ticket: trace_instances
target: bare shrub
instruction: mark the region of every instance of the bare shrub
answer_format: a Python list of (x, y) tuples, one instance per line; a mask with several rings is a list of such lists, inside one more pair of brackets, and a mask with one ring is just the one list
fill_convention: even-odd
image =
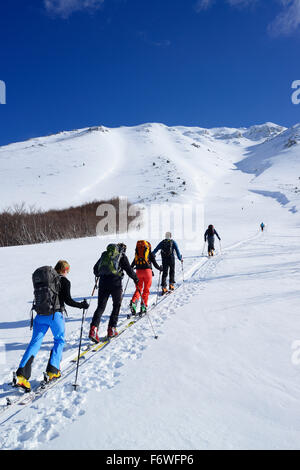
[[(24, 203), (5, 210), (0, 214), (0, 246), (3, 247), (33, 244), (59, 240), (95, 236), (97, 223), (102, 219), (96, 215), (96, 210), (100, 204), (110, 204), (115, 207), (117, 215), (117, 233), (119, 233), (119, 198), (114, 198), (107, 201), (96, 201), (78, 206), (60, 210), (51, 210), (44, 212), (33, 207), (26, 209)], [(136, 217), (128, 217), (128, 224), (133, 221)], [(128, 211), (132, 204), (128, 203), (127, 207)]]

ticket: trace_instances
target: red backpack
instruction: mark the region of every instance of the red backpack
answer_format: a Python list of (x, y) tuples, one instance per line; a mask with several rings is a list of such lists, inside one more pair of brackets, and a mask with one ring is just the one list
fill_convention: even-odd
[(136, 245), (135, 260), (135, 265), (137, 269), (141, 269), (150, 268), (150, 260), (151, 244), (148, 242), (144, 240), (139, 240)]

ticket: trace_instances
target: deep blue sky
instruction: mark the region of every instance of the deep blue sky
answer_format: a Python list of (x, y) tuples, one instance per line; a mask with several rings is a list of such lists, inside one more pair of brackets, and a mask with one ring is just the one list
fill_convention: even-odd
[(7, 105), (0, 105), (0, 145), (50, 133), (100, 124), (111, 127), (149, 122), (162, 122), (168, 125), (194, 125), (208, 127), (224, 125), (238, 127), (269, 121), (288, 126), (300, 121), (300, 107), (291, 103), (291, 83), (300, 78), (300, 32), (295, 31), (289, 36), (269, 36), (268, 27), (280, 11), (280, 5), (274, 0), (259, 2), (255, 8), (233, 8), (221, 0), (208, 10), (197, 12), (195, 8), (196, 0), (106, 0), (101, 8), (95, 12), (77, 11), (67, 18), (51, 14), (46, 9), (43, 0), (11, 0), (0, 5), (0, 79), (7, 83)]

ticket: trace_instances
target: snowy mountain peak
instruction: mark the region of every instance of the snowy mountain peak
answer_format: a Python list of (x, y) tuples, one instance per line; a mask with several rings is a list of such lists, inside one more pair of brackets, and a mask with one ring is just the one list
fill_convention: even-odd
[[(270, 160), (276, 157), (283, 151), (297, 153), (297, 144), (300, 140), (300, 124), (288, 129), (271, 122), (246, 128), (237, 128), (223, 127), (208, 129), (200, 127), (173, 126), (169, 127), (161, 123), (146, 123), (132, 127), (108, 128), (101, 126), (90, 127), (68, 131), (45, 137), (40, 137), (0, 148), (0, 173), (4, 176), (2, 184), (3, 193), (0, 205), (3, 209), (24, 202), (28, 205), (34, 205), (38, 202), (38, 208), (48, 209), (66, 207), (120, 195), (126, 196), (131, 202), (156, 203), (185, 201), (195, 197), (202, 200), (212, 183), (223, 175), (236, 163), (243, 161), (239, 168), (244, 171), (258, 175), (270, 166)], [(57, 198), (61, 187), (64, 187), (64, 198)]]
[(260, 125), (256, 125), (252, 126), (246, 130), (243, 134), (244, 137), (250, 140), (257, 141), (269, 139), (275, 137), (280, 134), (284, 131), (286, 130), (286, 128), (270, 122), (268, 122)]
[(286, 128), (271, 122), (264, 123), (266, 124), (255, 125), (248, 128), (234, 128), (224, 127), (214, 128), (206, 131), (215, 139), (222, 140), (235, 141), (239, 142), (241, 138), (242, 139), (246, 139), (255, 142), (260, 142), (271, 139), (282, 133)]

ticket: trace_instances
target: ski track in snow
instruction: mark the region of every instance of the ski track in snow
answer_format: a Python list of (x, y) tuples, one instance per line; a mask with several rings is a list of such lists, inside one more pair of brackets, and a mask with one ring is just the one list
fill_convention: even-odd
[[(85, 413), (85, 403), (89, 390), (99, 391), (117, 386), (121, 378), (121, 371), (127, 360), (136, 360), (140, 358), (146, 348), (151, 346), (150, 342), (153, 337), (152, 329), (148, 320), (145, 316), (139, 323), (131, 328), (121, 337), (112, 343), (105, 349), (97, 354), (89, 361), (79, 369), (79, 379), (80, 387), (78, 391), (74, 392), (70, 378), (73, 374), (65, 382), (57, 384), (53, 389), (48, 391), (31, 405), (14, 411), (11, 417), (5, 416), (2, 420), (3, 425), (7, 421), (7, 425), (1, 434), (0, 445), (1, 449), (36, 449), (39, 445), (59, 437), (59, 430), (67, 426), (69, 422), (77, 419)], [(163, 325), (171, 316), (175, 314), (177, 309), (188, 303), (193, 296), (198, 295), (206, 286), (200, 284), (215, 268), (218, 263), (222, 260), (224, 255), (220, 254), (214, 258), (206, 260), (183, 285), (149, 313), (154, 327), (159, 337), (163, 332)], [(73, 334), (68, 341), (68, 345), (76, 346), (78, 339), (78, 334)], [(86, 321), (85, 328), (85, 337), (87, 336), (89, 326)], [(30, 420), (23, 419), (26, 413), (30, 416)], [(37, 359), (42, 366), (42, 358)]]
[[(122, 370), (128, 360), (136, 360), (140, 358), (147, 347), (151, 347), (151, 340), (153, 340), (153, 331), (146, 316), (115, 341), (111, 342), (106, 348), (87, 360), (79, 370), (80, 389), (75, 393), (72, 386), (73, 373), (29, 406), (14, 410), (9, 417), (9, 413), (2, 418), (2, 424), (6, 426), (1, 433), (0, 448), (5, 449), (36, 449), (41, 445), (59, 437), (59, 429), (64, 429), (69, 423), (78, 419), (85, 414), (85, 404), (90, 390), (101, 392), (102, 390), (116, 387), (122, 378)], [(193, 297), (200, 295), (205, 288), (205, 281), (213, 272), (217, 266), (226, 256), (227, 250), (249, 243), (252, 239), (236, 243), (211, 259), (205, 258), (187, 269), (188, 276), (184, 283), (180, 285), (176, 291), (166, 298), (161, 299), (162, 304), (158, 304), (149, 314), (158, 337), (163, 334), (164, 324), (175, 314), (177, 310), (190, 302)], [(71, 334), (67, 342), (68, 348), (72, 348), (74, 353), (68, 357), (74, 357), (78, 342), (78, 332)], [(84, 338), (88, 336), (89, 322), (85, 321)], [(36, 362), (42, 367), (45, 358), (36, 357)], [(180, 278), (181, 268), (177, 268), (177, 276)], [(30, 420), (25, 418), (30, 415)], [(257, 238), (257, 234), (253, 239)]]

